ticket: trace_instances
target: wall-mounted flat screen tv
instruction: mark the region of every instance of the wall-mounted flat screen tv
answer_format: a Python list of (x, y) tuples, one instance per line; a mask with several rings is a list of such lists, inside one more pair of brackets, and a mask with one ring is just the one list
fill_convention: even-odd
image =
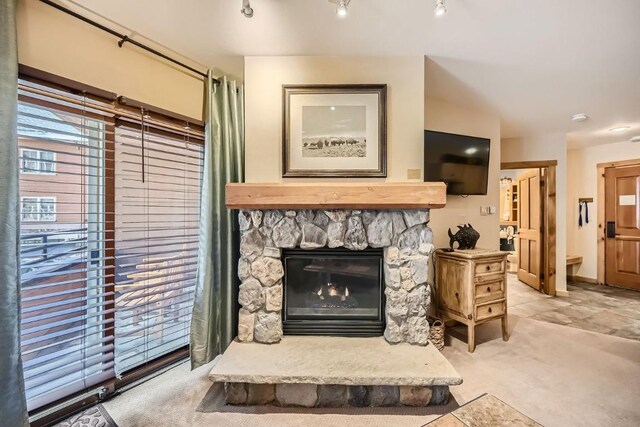
[(424, 130), (424, 181), (444, 181), (447, 185), (447, 194), (458, 195), (487, 195), (490, 147), (490, 139), (432, 131)]

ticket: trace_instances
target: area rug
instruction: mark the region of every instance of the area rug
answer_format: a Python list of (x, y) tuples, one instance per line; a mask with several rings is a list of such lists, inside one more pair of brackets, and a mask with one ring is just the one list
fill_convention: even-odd
[(542, 425), (508, 405), (494, 396), (486, 394), (471, 401), (450, 413), (439, 418), (427, 424), (426, 426), (433, 427), (542, 427)]
[(70, 417), (59, 423), (54, 427), (119, 427), (113, 420), (102, 405), (98, 404)]

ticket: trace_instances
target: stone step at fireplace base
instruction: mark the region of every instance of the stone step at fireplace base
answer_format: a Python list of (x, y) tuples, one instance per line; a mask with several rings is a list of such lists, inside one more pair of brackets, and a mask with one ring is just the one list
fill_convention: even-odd
[(334, 385), (299, 384), (263, 384), (241, 383), (225, 383), (226, 402), (231, 405), (274, 405), (284, 407), (328, 407), (332, 408), (343, 407), (386, 407), (401, 406), (422, 407), (434, 405), (446, 405), (449, 400), (449, 386), (360, 386)]
[(318, 407), (369, 406), (422, 406), (447, 404), (449, 396), (449, 386), (462, 384), (462, 378), (440, 352), (431, 343), (423, 347), (402, 343), (394, 345), (388, 343), (381, 337), (285, 336), (280, 343), (269, 345), (234, 341), (224, 353), (217, 358), (209, 375), (213, 382), (225, 383), (227, 403), (238, 405), (267, 405)]

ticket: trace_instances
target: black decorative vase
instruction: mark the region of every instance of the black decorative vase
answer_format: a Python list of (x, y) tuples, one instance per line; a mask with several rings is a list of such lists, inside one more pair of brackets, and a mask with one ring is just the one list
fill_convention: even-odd
[(465, 249), (475, 249), (478, 240), (481, 235), (469, 224), (465, 224), (467, 225), (458, 226), (458, 230), (454, 235), (450, 229), (448, 230), (448, 234), (450, 238), (450, 247), (454, 249), (454, 243), (458, 241), (458, 246), (456, 249), (464, 250)]

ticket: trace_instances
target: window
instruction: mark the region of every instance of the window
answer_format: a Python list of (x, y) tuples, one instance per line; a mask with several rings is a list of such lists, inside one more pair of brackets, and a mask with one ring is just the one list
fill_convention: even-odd
[(36, 412), (57, 401), (110, 384), (112, 389), (152, 363), (177, 350), (184, 351), (188, 345), (197, 258), (201, 179), (203, 157), (202, 132), (154, 115), (153, 126), (146, 123), (141, 110), (118, 105), (115, 101), (52, 87), (42, 81), (19, 80), (18, 135), (20, 150), (20, 257), (22, 312), (21, 346), (28, 409)]
[(52, 175), (56, 173), (56, 156), (54, 152), (34, 149), (21, 149), (21, 173), (40, 174), (47, 174)]
[(121, 374), (151, 361), (161, 355), (188, 345), (197, 266), (201, 178), (203, 157), (203, 145), (177, 135), (123, 123), (116, 128), (116, 199), (115, 211), (116, 215), (116, 332), (115, 347), (116, 373)]
[(21, 197), (21, 222), (51, 222), (56, 220), (56, 208), (55, 210), (56, 201), (56, 197)]
[(112, 117), (96, 108), (106, 104), (20, 79), (18, 115), (18, 139), (21, 156), (20, 195), (21, 201), (20, 259), (22, 308), (21, 346), (28, 408), (33, 410), (114, 377), (112, 298), (108, 288), (110, 268), (106, 258), (106, 229), (109, 225), (105, 217), (106, 162)]

